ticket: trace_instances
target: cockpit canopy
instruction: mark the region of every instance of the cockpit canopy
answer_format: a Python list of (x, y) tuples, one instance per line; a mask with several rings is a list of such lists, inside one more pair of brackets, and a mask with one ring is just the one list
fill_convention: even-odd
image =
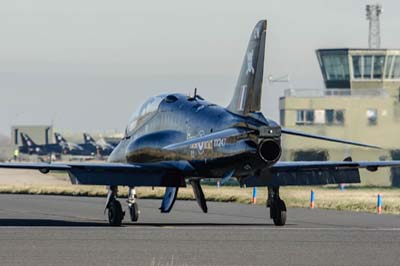
[(126, 130), (126, 134), (128, 135), (135, 130), (156, 113), (159, 108), (160, 103), (168, 96), (166, 95), (160, 95), (158, 96), (152, 97), (145, 102), (136, 112), (134, 112), (130, 119)]

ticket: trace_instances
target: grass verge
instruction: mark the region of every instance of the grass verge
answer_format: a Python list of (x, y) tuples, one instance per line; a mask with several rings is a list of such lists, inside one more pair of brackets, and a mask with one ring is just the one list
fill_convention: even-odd
[[(340, 191), (337, 187), (326, 187), (285, 187), (281, 188), (281, 196), (285, 201), (288, 207), (309, 208), (310, 191), (313, 190), (316, 196), (315, 204), (316, 208), (368, 212), (376, 212), (377, 195), (381, 194), (383, 198), (383, 212), (389, 214), (400, 214), (400, 189), (380, 187), (347, 187), (344, 191)], [(66, 185), (61, 186), (41, 185), (0, 185), (0, 193), (5, 194), (28, 194), (78, 196), (106, 196), (106, 189), (102, 186), (88, 186)], [(213, 186), (204, 186), (203, 189), (208, 201), (221, 202), (234, 202), (251, 204), (252, 188), (227, 187), (223, 187), (219, 189)], [(138, 188), (138, 198), (162, 199), (164, 188)], [(191, 188), (183, 188), (179, 190), (178, 198), (184, 200), (194, 200), (193, 193)], [(259, 188), (257, 192), (257, 204), (265, 204), (266, 192), (266, 188)], [(121, 188), (119, 192), (119, 197), (127, 197), (127, 188)]]

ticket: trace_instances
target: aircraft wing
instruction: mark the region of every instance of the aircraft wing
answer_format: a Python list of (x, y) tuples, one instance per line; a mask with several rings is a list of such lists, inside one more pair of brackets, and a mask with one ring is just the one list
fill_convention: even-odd
[(352, 141), (348, 140), (340, 139), (329, 137), (313, 134), (303, 132), (295, 130), (284, 128), (281, 129), (282, 134), (292, 135), (295, 136), (321, 140), (326, 141), (339, 143), (346, 144), (363, 147), (367, 148), (380, 149), (381, 149), (379, 146), (368, 144), (357, 142)]
[(56, 163), (52, 164), (44, 163), (0, 163), (0, 168), (27, 169), (38, 170), (43, 173), (47, 173), (50, 171), (64, 171), (68, 172), (72, 183), (78, 184), (91, 185), (122, 186), (149, 186), (172, 187), (185, 187), (185, 177), (194, 176), (194, 170), (187, 162), (176, 162), (172, 163), (137, 164), (108, 163), (96, 164), (82, 164)]
[(400, 161), (387, 161), (369, 162), (365, 161), (355, 162), (348, 161), (336, 162), (331, 162), (312, 161), (308, 162), (279, 162), (270, 168), (266, 169), (260, 173), (260, 175), (241, 179), (240, 181), (241, 185), (245, 185), (250, 187), (257, 186), (288, 186), (293, 185), (297, 186), (306, 185), (321, 185), (347, 183), (360, 183), (360, 178), (359, 169), (366, 169), (369, 171), (375, 171), (382, 167), (400, 167)]
[[(77, 184), (92, 185), (127, 186), (149, 186), (172, 187), (185, 187), (185, 177), (196, 176), (195, 170), (188, 162), (172, 162), (170, 163), (138, 164), (106, 163), (98, 164), (82, 164), (56, 163), (52, 164), (44, 163), (0, 163), (0, 168), (27, 169), (38, 170), (43, 173), (47, 173), (50, 171), (64, 171), (68, 172), (72, 182)], [(259, 175), (239, 179), (241, 185), (251, 186), (274, 186), (305, 185), (320, 185), (346, 183), (360, 183), (360, 178), (359, 169), (363, 168), (371, 171), (375, 171), (382, 167), (400, 167), (400, 161), (389, 161), (369, 162), (365, 161), (355, 162), (346, 161), (332, 162), (311, 161), (309, 162), (279, 162), (270, 168), (266, 168)]]

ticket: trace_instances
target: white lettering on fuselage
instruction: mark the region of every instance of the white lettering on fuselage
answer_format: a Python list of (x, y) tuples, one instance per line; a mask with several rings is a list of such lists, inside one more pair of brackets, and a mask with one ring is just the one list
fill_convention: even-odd
[[(195, 156), (195, 151), (197, 151), (197, 154), (200, 155), (204, 154), (205, 151), (214, 151), (215, 148), (221, 148), (225, 147), (227, 139), (225, 138), (216, 138), (218, 139), (203, 141), (196, 143), (190, 145), (191, 155), (192, 158), (196, 157)], [(204, 136), (204, 131), (202, 130), (198, 133), (199, 137)], [(187, 134), (188, 138), (189, 139), (190, 134)]]
[(220, 139), (216, 139), (212, 142), (214, 142), (214, 148), (221, 148), (225, 146), (226, 142), (226, 138), (218, 138)]

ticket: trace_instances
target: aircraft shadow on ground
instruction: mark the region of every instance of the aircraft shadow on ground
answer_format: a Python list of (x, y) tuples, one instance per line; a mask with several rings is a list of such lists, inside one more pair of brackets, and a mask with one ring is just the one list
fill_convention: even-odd
[[(0, 219), (0, 227), (8, 227), (12, 226), (21, 227), (111, 227), (106, 221), (102, 222), (88, 221), (68, 221), (62, 220), (40, 219)], [(204, 226), (209, 227), (268, 227), (273, 227), (273, 224), (255, 223), (131, 223), (123, 223), (123, 226), (128, 227), (169, 227), (200, 227)]]
[(274, 226), (273, 224), (261, 223), (181, 223), (177, 222), (179, 223), (132, 223), (126, 224), (124, 225), (131, 226), (138, 226), (159, 227), (199, 227), (203, 226), (212, 227), (233, 227), (231, 226), (238, 227), (242, 227), (240, 226), (247, 227), (263, 227)]
[(89, 222), (83, 221), (69, 221), (61, 220), (41, 219), (0, 219), (0, 227), (14, 226), (29, 227), (42, 227), (40, 226), (49, 227), (109, 227), (108, 223), (104, 222), (95, 222), (87, 221)]

